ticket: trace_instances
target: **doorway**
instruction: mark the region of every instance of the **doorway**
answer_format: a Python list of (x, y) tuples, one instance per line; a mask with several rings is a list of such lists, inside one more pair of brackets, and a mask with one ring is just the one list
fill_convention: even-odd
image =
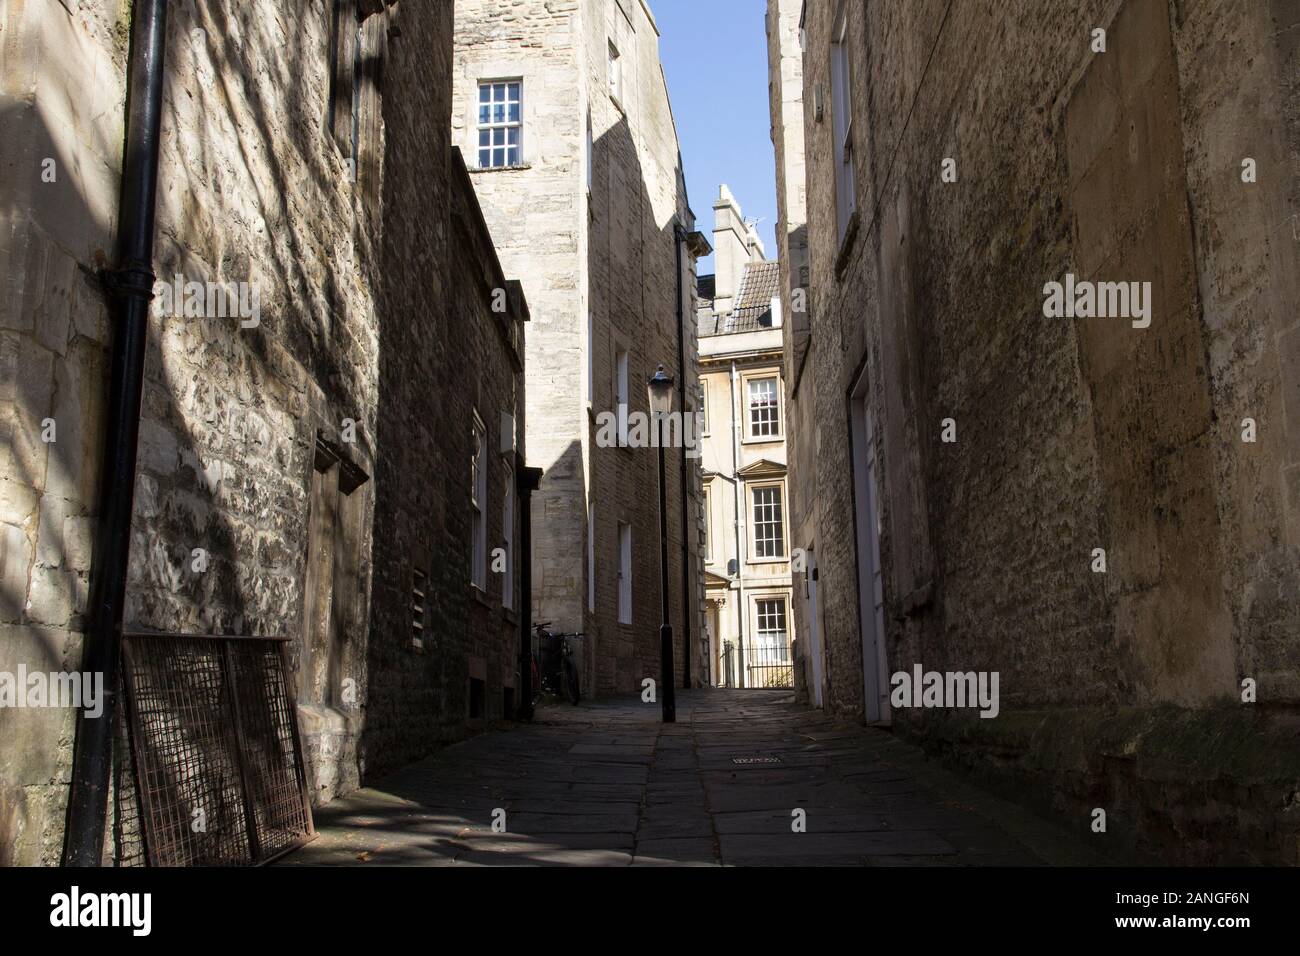
[(864, 714), (867, 723), (890, 722), (887, 676), (888, 666), (884, 642), (883, 582), (879, 554), (879, 524), (875, 478), (876, 452), (868, 399), (869, 391), (865, 369), (850, 392), (850, 409), (853, 459), (855, 525), (857, 552), (858, 590), (864, 689)]

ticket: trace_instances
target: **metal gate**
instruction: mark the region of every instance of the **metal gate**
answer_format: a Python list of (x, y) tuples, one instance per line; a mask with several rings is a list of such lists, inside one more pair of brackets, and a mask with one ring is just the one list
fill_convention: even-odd
[(788, 596), (784, 594), (763, 594), (754, 598), (753, 626), (742, 647), (742, 659), (744, 686), (754, 688), (793, 688), (793, 667), (788, 625)]
[(127, 721), (134, 784), (145, 857), (151, 866), (263, 864), (314, 838), (304, 762), (286, 656), (287, 638), (128, 633), (123, 639)]
[(753, 688), (793, 688), (793, 668), (789, 643), (746, 643), (743, 648), (744, 687)]

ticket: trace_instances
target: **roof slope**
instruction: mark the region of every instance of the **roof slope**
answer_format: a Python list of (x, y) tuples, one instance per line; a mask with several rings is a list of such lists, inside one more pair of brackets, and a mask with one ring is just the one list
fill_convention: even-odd
[(701, 316), (699, 335), (715, 335), (755, 331), (772, 327), (772, 299), (778, 294), (780, 277), (778, 260), (763, 260), (747, 263), (744, 268), (740, 284), (731, 313), (725, 316)]

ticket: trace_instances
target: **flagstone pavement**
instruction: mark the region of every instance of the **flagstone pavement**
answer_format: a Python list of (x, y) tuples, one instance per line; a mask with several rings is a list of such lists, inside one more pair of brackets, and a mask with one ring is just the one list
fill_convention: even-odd
[(1107, 863), (1084, 823), (1071, 833), (954, 775), (885, 729), (836, 722), (781, 691), (708, 689), (677, 693), (677, 724), (660, 724), (660, 707), (632, 697), (539, 708), (535, 722), (475, 736), (316, 811), (318, 839), (280, 861), (280, 865), (478, 866), (483, 865), (845, 865), (902, 866), (1097, 865)]

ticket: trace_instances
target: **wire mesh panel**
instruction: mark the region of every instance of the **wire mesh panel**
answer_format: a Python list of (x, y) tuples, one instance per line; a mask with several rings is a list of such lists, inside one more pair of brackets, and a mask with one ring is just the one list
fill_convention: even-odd
[(303, 842), (313, 834), (306, 791), (304, 765), (280, 639), (142, 634), (129, 634), (123, 642), (130, 738), (146, 856), (152, 866), (235, 865), (263, 862)]
[[(143, 837), (142, 815), (133, 774), (128, 716), (123, 706), (115, 709), (111, 799), (112, 839), (110, 845), (111, 864), (116, 867), (137, 867), (147, 865)], [(125, 698), (124, 675), (119, 672), (119, 699)]]
[(247, 767), (254, 827), (259, 851), (264, 858), (274, 857), (300, 844), (304, 836), (311, 832), (310, 814), (294, 706), (287, 685), (282, 643), (246, 643), (230, 647), (236, 684), (239, 688), (239, 726), (242, 731), (242, 747)]

